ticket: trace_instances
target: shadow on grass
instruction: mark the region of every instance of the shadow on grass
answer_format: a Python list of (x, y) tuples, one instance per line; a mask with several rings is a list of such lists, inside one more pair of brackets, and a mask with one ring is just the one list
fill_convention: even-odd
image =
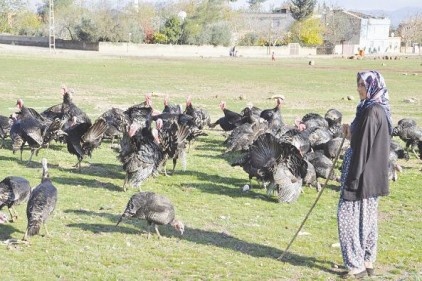
[[(219, 233), (217, 232), (187, 227), (183, 236), (178, 235), (169, 225), (159, 227), (159, 231), (163, 237), (173, 238), (178, 238), (182, 241), (184, 240), (208, 246), (212, 245), (216, 247), (227, 249), (258, 258), (266, 258), (277, 259), (283, 254), (282, 250), (272, 247), (244, 241), (223, 232)], [(79, 228), (85, 231), (89, 231), (95, 234), (102, 233), (115, 233), (115, 232), (127, 234), (139, 235), (142, 231), (146, 230), (146, 221), (142, 220), (142, 225), (138, 224), (140, 220), (132, 218), (125, 219), (117, 226), (115, 226), (121, 215), (117, 215), (103, 212), (97, 212), (81, 210), (70, 210), (63, 211), (66, 213), (72, 213), (90, 216), (97, 216), (104, 217), (113, 222), (113, 225), (109, 224), (96, 224), (82, 223), (68, 224), (67, 227)], [(319, 260), (313, 257), (303, 256), (291, 253), (288, 253), (282, 261), (295, 266), (301, 266), (313, 268), (333, 274), (338, 274), (338, 272), (330, 269), (332, 263), (325, 261)], [(134, 224), (138, 228), (125, 227), (124, 224)], [(156, 235), (152, 230), (151, 234)]]
[[(42, 168), (41, 161), (43, 157), (36, 156), (34, 155), (31, 162), (28, 162), (29, 158), (29, 156), (26, 160), (25, 155), (23, 155), (23, 159), (21, 162), (20, 158), (19, 153), (18, 151), (15, 155), (11, 154), (12, 155), (11, 157), (7, 156), (0, 156), (0, 161), (13, 161), (24, 167), (31, 168)], [(59, 166), (58, 165), (54, 165), (48, 162), (48, 158), (44, 157), (47, 159), (49, 169), (50, 168), (59, 168)]]
[(24, 232), (15, 228), (11, 223), (6, 223), (8, 224), (4, 224), (0, 225), (0, 240), (4, 240), (12, 238), (12, 236), (11, 235), (16, 232), (17, 233), (22, 233), (22, 236)]
[[(114, 164), (92, 163), (87, 163), (84, 159), (81, 164), (81, 171), (76, 167), (61, 167), (62, 170), (70, 172), (70, 173), (86, 175), (92, 175), (105, 177), (110, 178), (120, 178), (124, 179), (124, 175), (120, 172), (123, 172), (122, 165), (120, 164)], [(75, 163), (76, 165), (76, 160)]]
[[(84, 179), (76, 176), (74, 177), (53, 177), (52, 179), (53, 183), (56, 183), (62, 185), (76, 186), (81, 185), (86, 186), (92, 188), (103, 188), (107, 190), (114, 191), (123, 191), (122, 187), (109, 182), (105, 182), (95, 179)], [(123, 185), (123, 181), (122, 179), (122, 183)]]

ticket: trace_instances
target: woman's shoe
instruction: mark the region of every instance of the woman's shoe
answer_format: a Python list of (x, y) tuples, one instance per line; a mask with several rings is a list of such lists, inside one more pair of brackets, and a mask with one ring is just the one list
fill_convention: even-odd
[(352, 278), (356, 279), (360, 279), (366, 276), (367, 274), (367, 269), (366, 269), (362, 271), (354, 274), (348, 273), (350, 272), (344, 272), (346, 273), (342, 274), (342, 278), (347, 279)]
[(367, 271), (368, 276), (372, 276), (376, 274), (375, 273), (374, 268), (366, 268), (366, 273)]

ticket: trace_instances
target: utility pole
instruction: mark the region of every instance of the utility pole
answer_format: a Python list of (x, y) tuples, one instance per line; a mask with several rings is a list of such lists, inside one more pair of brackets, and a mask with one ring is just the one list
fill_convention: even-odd
[(54, 0), (49, 0), (49, 45), (50, 53), (53, 49), (55, 52), (55, 34), (54, 15)]

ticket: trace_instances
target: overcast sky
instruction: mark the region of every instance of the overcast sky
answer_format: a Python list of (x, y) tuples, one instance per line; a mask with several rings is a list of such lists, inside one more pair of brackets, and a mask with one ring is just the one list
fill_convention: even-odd
[[(406, 7), (422, 7), (422, 0), (325, 0), (325, 2), (328, 6), (334, 5), (334, 7), (338, 7), (347, 9), (358, 10), (370, 10), (377, 9), (384, 10), (388, 11), (395, 10)], [(273, 4), (275, 8), (285, 1), (283, 0), (268, 0), (264, 3), (267, 8)], [(238, 0), (238, 4), (243, 3), (242, 5), (247, 6), (247, 0)], [(323, 4), (324, 0), (318, 0), (318, 3)]]

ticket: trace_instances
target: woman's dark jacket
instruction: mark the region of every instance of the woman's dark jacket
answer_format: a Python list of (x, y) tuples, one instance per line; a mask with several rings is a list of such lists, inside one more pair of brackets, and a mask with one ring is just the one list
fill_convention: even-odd
[(367, 108), (362, 112), (362, 116), (359, 123), (356, 125), (352, 135), (351, 144), (353, 152), (351, 161), (343, 192), (343, 199), (353, 201), (379, 196), (384, 196), (389, 194), (388, 163), (391, 137), (389, 133), (389, 126), (385, 111), (381, 105), (376, 104)]

